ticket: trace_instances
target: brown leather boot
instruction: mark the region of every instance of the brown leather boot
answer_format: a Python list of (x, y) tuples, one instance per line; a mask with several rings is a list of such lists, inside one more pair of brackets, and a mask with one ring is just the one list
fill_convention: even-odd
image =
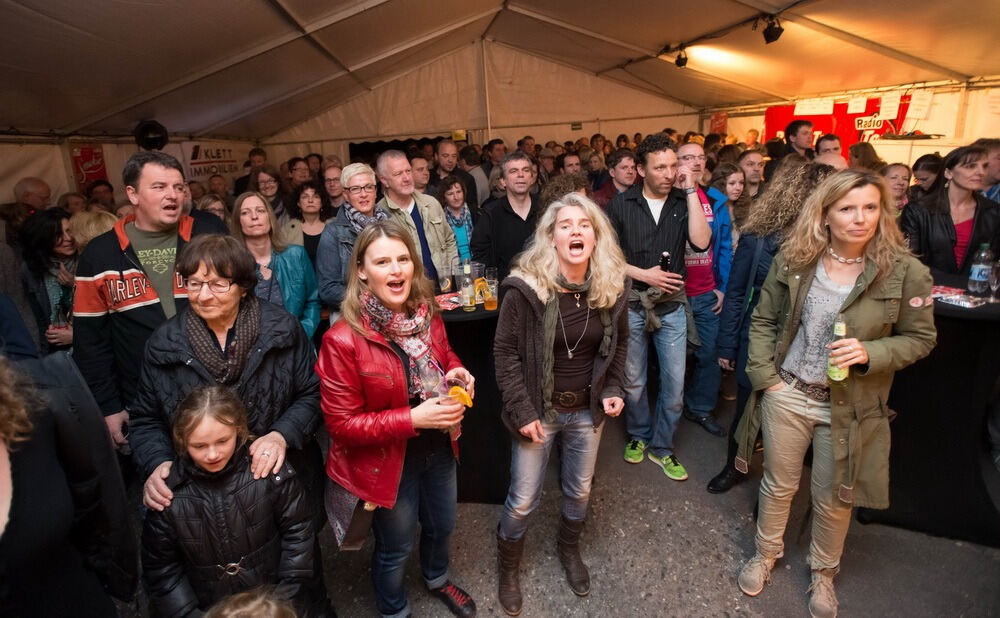
[(516, 541), (510, 541), (502, 538), (498, 529), (497, 534), (498, 564), (499, 572), (498, 600), (504, 612), (512, 617), (520, 614), (522, 609), (522, 596), (519, 575), (519, 569), (524, 547), (524, 537)]
[(568, 582), (573, 592), (579, 596), (586, 596), (590, 590), (590, 579), (588, 570), (580, 555), (579, 548), (579, 539), (584, 526), (584, 521), (571, 521), (561, 515), (557, 544), (557, 553), (566, 573)]

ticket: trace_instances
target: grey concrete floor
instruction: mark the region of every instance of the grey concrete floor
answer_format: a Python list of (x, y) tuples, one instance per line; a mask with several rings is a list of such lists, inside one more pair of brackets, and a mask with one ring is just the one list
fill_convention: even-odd
[[(787, 531), (785, 557), (779, 561), (769, 586), (755, 599), (739, 592), (735, 579), (741, 563), (752, 555), (754, 526), (752, 515), (760, 473), (759, 461), (748, 480), (722, 496), (706, 493), (705, 484), (723, 466), (725, 439), (711, 436), (695, 424), (682, 420), (676, 436), (677, 455), (691, 476), (684, 482), (670, 481), (653, 463), (629, 464), (621, 459), (625, 441), (624, 419), (612, 420), (603, 436), (582, 553), (592, 572), (591, 595), (578, 599), (568, 588), (554, 548), (559, 494), (553, 456), (541, 505), (531, 520), (522, 570), (525, 617), (584, 616), (808, 616), (808, 531), (800, 535), (808, 499), (808, 487), (797, 497)], [(864, 525), (852, 522), (836, 586), (842, 616), (1000, 616), (1000, 550), (880, 525)], [(476, 599), (480, 616), (504, 615), (496, 599), (495, 528), (502, 508), (498, 505), (460, 504), (452, 548), (452, 577)], [(329, 591), (340, 616), (375, 616), (368, 565), (371, 541), (359, 553), (325, 553)], [(415, 554), (409, 562), (408, 592), (415, 616), (449, 616), (443, 605), (425, 592)], [(720, 420), (727, 427), (734, 403), (720, 401)]]
[[(724, 495), (711, 495), (704, 490), (708, 480), (722, 468), (726, 441), (683, 419), (675, 438), (677, 454), (691, 476), (684, 482), (669, 481), (653, 463), (629, 464), (622, 460), (625, 438), (624, 419), (610, 420), (603, 436), (582, 552), (592, 574), (592, 589), (589, 597), (577, 598), (569, 589), (554, 550), (559, 498), (555, 456), (550, 461), (542, 503), (532, 518), (521, 572), (524, 595), (523, 617), (712, 616), (808, 616), (808, 531), (802, 532), (808, 497), (808, 483), (796, 498), (786, 534), (785, 557), (778, 562), (770, 585), (756, 598), (748, 598), (737, 589), (736, 576), (742, 562), (752, 555), (754, 527), (752, 516), (760, 474), (759, 457), (748, 480)], [(881, 525), (863, 525), (852, 521), (836, 586), (842, 616), (1000, 616), (1000, 550)], [(460, 504), (452, 543), (451, 576), (476, 599), (480, 616), (504, 616), (496, 599), (495, 529), (502, 508), (498, 505)], [(337, 552), (327, 526), (321, 537), (328, 590), (340, 617), (376, 616), (370, 577), (371, 538), (359, 552)], [(440, 602), (425, 592), (415, 553), (409, 561), (407, 582), (414, 617), (451, 616)], [(147, 616), (143, 593), (130, 606), (120, 605), (124, 616)], [(720, 400), (719, 421), (727, 428), (734, 404)]]

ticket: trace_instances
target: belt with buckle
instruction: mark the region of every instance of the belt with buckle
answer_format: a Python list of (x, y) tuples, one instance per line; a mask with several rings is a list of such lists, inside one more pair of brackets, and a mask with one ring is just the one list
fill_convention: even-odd
[(788, 384), (793, 388), (803, 393), (809, 398), (818, 402), (830, 402), (830, 390), (828, 386), (805, 382), (801, 380), (792, 373), (783, 369), (779, 369), (779, 376)]
[(551, 400), (554, 407), (570, 410), (574, 410), (590, 406), (590, 400), (591, 390), (589, 387), (584, 389), (576, 391), (553, 391)]

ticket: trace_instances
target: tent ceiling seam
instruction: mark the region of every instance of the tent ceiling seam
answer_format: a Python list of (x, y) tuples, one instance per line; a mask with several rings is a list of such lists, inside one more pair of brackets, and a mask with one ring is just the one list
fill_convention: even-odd
[[(164, 95), (238, 65), (302, 38), (303, 33), (287, 33), (256, 46), (242, 53), (194, 72), (174, 82), (139, 95), (117, 105), (64, 127), (61, 131), (70, 134)], [(353, 6), (303, 26), (306, 31), (311, 32), (340, 22), (391, 0), (369, 0), (360, 5)]]

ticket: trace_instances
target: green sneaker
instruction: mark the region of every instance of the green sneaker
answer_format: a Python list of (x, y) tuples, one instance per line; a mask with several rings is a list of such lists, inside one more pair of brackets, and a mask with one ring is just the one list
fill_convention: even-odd
[(665, 475), (669, 478), (676, 481), (682, 481), (687, 479), (688, 475), (685, 468), (681, 465), (673, 454), (662, 457), (654, 455), (653, 453), (646, 453), (647, 458), (661, 467)]
[(635, 464), (640, 463), (643, 459), (647, 446), (644, 441), (636, 439), (632, 439), (627, 444), (624, 451), (624, 459), (626, 462)]

